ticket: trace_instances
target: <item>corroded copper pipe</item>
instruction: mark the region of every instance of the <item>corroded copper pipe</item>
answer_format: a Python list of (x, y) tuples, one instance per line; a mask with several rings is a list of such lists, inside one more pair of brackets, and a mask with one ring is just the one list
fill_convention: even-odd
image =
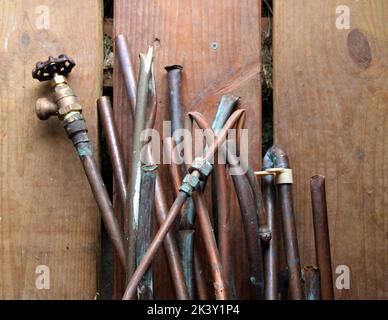
[(98, 108), (103, 129), (106, 138), (108, 150), (109, 155), (111, 160), (113, 173), (120, 200), (121, 208), (125, 208), (127, 193), (126, 186), (127, 182), (125, 169), (124, 162), (115, 122), (114, 119), (112, 107), (109, 97), (104, 96), (97, 100)]
[(310, 184), (311, 192), (313, 215), (315, 246), (317, 262), (320, 273), (322, 298), (324, 300), (334, 300), (333, 279), (331, 261), (330, 241), (327, 211), (325, 184), (325, 177), (317, 175), (311, 178)]
[[(265, 210), (267, 214), (268, 229), (271, 233), (271, 238), (264, 248), (265, 279), (265, 300), (277, 300), (279, 295), (278, 282), (278, 272), (279, 268), (278, 255), (278, 240), (277, 229), (278, 227), (276, 213), (276, 193), (273, 175), (269, 175), (262, 178), (262, 186)], [(267, 162), (268, 158), (264, 158), (263, 163), (263, 170), (270, 168), (271, 164)]]
[[(154, 199), (156, 175), (157, 166), (142, 166), (142, 173), (140, 191), (139, 218), (138, 225), (138, 234), (136, 244), (136, 263), (139, 264), (143, 257), (151, 242), (152, 232), (152, 216), (154, 208)], [(153, 300), (152, 270), (150, 268), (143, 277), (138, 286), (138, 296), (139, 300)]]
[(144, 274), (147, 272), (157, 251), (162, 244), (164, 239), (167, 234), (180, 210), (184, 204), (187, 198), (187, 193), (181, 192), (174, 202), (173, 206), (171, 207), (167, 217), (163, 222), (149, 247), (140, 263), (130, 279), (125, 292), (123, 296), (123, 300), (128, 300), (133, 299), (137, 287)]
[[(287, 183), (277, 185), (280, 209), (282, 217), (283, 232), (284, 238), (284, 248), (285, 246), (287, 264), (289, 269), (289, 291), (291, 299), (296, 300), (304, 300), (304, 292), (302, 284), (300, 259), (298, 245), (295, 218), (292, 199), (292, 184)], [(271, 168), (281, 168), (286, 169), (290, 168), (289, 161), (287, 153), (278, 146), (272, 146), (265, 156)]]
[(116, 39), (116, 50), (120, 64), (121, 71), (124, 81), (127, 95), (129, 99), (132, 109), (131, 109), (133, 118), (135, 114), (136, 101), (137, 93), (137, 86), (134, 73), (130, 55), (124, 35), (118, 35)]
[[(150, 265), (157, 251), (161, 245), (170, 228), (173, 226), (174, 221), (187, 198), (187, 194), (181, 191), (179, 195), (175, 200), (168, 214), (166, 219), (161, 226), (140, 264), (133, 274), (128, 284), (123, 297), (124, 300), (132, 299), (136, 290), (138, 283)], [(239, 110), (234, 113), (227, 122), (205, 154), (204, 159), (208, 161), (216, 152), (219, 147), (226, 138), (229, 129), (234, 126), (244, 112), (246, 110)], [(192, 174), (198, 178), (199, 178), (199, 171), (194, 170)]]
[(313, 266), (305, 266), (303, 270), (304, 282), (306, 300), (321, 300), (321, 288), (320, 273), (318, 268)]
[(95, 161), (93, 157), (84, 155), (80, 157), (91, 188), (94, 195), (99, 208), (102, 214), (102, 218), (113, 245), (119, 258), (121, 265), (125, 268), (127, 263), (124, 244), (122, 233), (120, 229), (119, 223), (115, 217), (113, 208), (104, 184), (98, 169)]
[(141, 173), (141, 150), (143, 143), (141, 140), (141, 132), (145, 129), (146, 119), (146, 112), (148, 105), (149, 85), (152, 73), (153, 53), (152, 48), (149, 48), (147, 55), (140, 53), (139, 80), (137, 91), (137, 97), (134, 121), (130, 169), (127, 190), (128, 195), (125, 210), (125, 217), (129, 220), (127, 221), (128, 231), (128, 253), (127, 276), (131, 276), (136, 266), (135, 248), (137, 228), (138, 205), (139, 197), (138, 191)]

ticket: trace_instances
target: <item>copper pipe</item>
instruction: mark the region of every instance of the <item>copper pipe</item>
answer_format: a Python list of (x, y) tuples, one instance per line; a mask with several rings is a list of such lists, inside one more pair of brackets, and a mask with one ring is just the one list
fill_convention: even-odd
[[(187, 198), (187, 194), (181, 191), (179, 195), (175, 200), (168, 214), (166, 219), (161, 226), (140, 264), (133, 274), (128, 284), (123, 297), (124, 300), (128, 300), (133, 298), (137, 285), (141, 278), (147, 270), (164, 239), (172, 225), (181, 208), (184, 204)], [(204, 159), (208, 161), (216, 152), (219, 146), (226, 138), (229, 129), (234, 126), (245, 110), (239, 110), (232, 114), (232, 115), (218, 135), (213, 143), (206, 152)], [(192, 174), (198, 178), (199, 178), (199, 173), (195, 169)]]
[(149, 84), (151, 77), (151, 72), (153, 60), (153, 52), (151, 47), (148, 51), (147, 55), (140, 54), (139, 80), (135, 113), (132, 144), (132, 156), (127, 189), (128, 195), (128, 200), (125, 209), (125, 217), (129, 220), (127, 221), (128, 229), (128, 253), (127, 276), (129, 278), (135, 270), (136, 261), (135, 252), (136, 234), (137, 230), (138, 202), (139, 195), (138, 193), (141, 171), (141, 158), (140, 160), (142, 143), (141, 138), (141, 133), (145, 128), (146, 116), (146, 112), (148, 104)]
[(134, 73), (130, 55), (124, 35), (119, 34), (116, 39), (116, 50), (120, 64), (120, 68), (124, 81), (127, 95), (131, 105), (132, 109), (131, 109), (133, 118), (135, 116), (135, 112), (137, 92), (137, 86)]
[(176, 130), (183, 129), (183, 122), (181, 100), (181, 75), (183, 67), (179, 65), (172, 65), (165, 68), (168, 73), (169, 100), (169, 110), (171, 122), (172, 132), (174, 134)]
[(195, 246), (194, 249), (194, 268), (195, 278), (196, 288), (199, 301), (200, 300), (209, 300), (208, 290), (204, 273), (202, 266), (202, 261), (201, 263), (200, 257), (197, 246)]
[(217, 163), (214, 167), (214, 177), (216, 190), (217, 212), (218, 240), (221, 262), (228, 287), (230, 296), (231, 299), (235, 299), (236, 295), (233, 275), (232, 258), (230, 243), (231, 236), (230, 232), (231, 228), (230, 221), (230, 217), (229, 198), (227, 190), (227, 179), (226, 181), (227, 171), (225, 165)]
[[(152, 216), (154, 208), (154, 198), (157, 166), (142, 166), (142, 172), (140, 194), (139, 216), (138, 227), (138, 235), (136, 243), (136, 263), (139, 264), (143, 257), (151, 242), (152, 232)], [(139, 300), (153, 300), (152, 271), (150, 267), (149, 269), (142, 278), (138, 286), (138, 296)]]
[(252, 299), (264, 299), (264, 279), (263, 256), (259, 228), (258, 217), (256, 213), (256, 208), (253, 194), (245, 175), (233, 175), (232, 178), (238, 199), (244, 227), (248, 259), (249, 280), (250, 294)]
[[(276, 213), (276, 193), (273, 175), (269, 175), (262, 178), (262, 186), (265, 210), (267, 215), (268, 228), (271, 234), (271, 238), (264, 248), (265, 281), (265, 300), (278, 300), (279, 294), (278, 274), (279, 270), (278, 245), (278, 240), (277, 229), (278, 229)], [(267, 162), (267, 158), (264, 158), (263, 163), (263, 170), (268, 169), (272, 164)]]
[(226, 284), (221, 260), (214, 235), (208, 212), (203, 195), (202, 193), (194, 193), (192, 196), (193, 198), (197, 214), (199, 224), (204, 241), (205, 247), (208, 257), (213, 279), (213, 284), (215, 292), (215, 296), (217, 300), (224, 300), (228, 299), (228, 288)]
[[(99, 208), (102, 214), (102, 218), (115, 250), (119, 258), (121, 264), (125, 269), (127, 261), (126, 258), (124, 243), (121, 230), (118, 222), (114, 214), (113, 208), (104, 184), (94, 159), (92, 156), (84, 155), (85, 156), (80, 156), (83, 166), (93, 193)], [(84, 143), (80, 143), (77, 147), (82, 148), (81, 144), (84, 144)], [(88, 148), (85, 143), (85, 145), (84, 147)]]
[(180, 253), (185, 280), (189, 295), (190, 300), (194, 300), (194, 273), (193, 262), (194, 244), (194, 240), (195, 230), (179, 230), (177, 236), (178, 241), (178, 245)]
[[(282, 217), (283, 232), (284, 238), (284, 244), (287, 264), (289, 269), (289, 291), (291, 299), (296, 300), (304, 300), (304, 292), (302, 284), (300, 259), (298, 245), (295, 218), (292, 199), (292, 184), (286, 183), (288, 184), (279, 184), (277, 185), (280, 209)], [(287, 153), (278, 146), (272, 146), (265, 156), (268, 164), (273, 168), (282, 168), (286, 169), (290, 168)]]
[(116, 125), (114, 121), (112, 106), (109, 97), (104, 96), (97, 100), (98, 108), (103, 129), (106, 138), (108, 150), (109, 155), (111, 160), (113, 173), (120, 200), (121, 208), (125, 208), (127, 193), (126, 186), (127, 182), (125, 170), (123, 157), (117, 131)]
[(148, 119), (145, 126), (146, 129), (150, 129), (154, 128), (156, 120), (157, 114), (157, 108), (158, 104), (157, 95), (156, 85), (155, 72), (153, 67), (152, 65), (151, 76), (150, 84), (151, 98), (149, 105), (150, 103), (150, 108), (147, 119)]
[(313, 266), (305, 266), (303, 270), (303, 273), (304, 279), (306, 300), (321, 300), (321, 285), (320, 272), (318, 268)]
[(322, 300), (333, 300), (334, 298), (333, 280), (331, 259), (330, 242), (328, 220), (326, 200), (325, 181), (325, 177), (317, 175), (311, 178), (310, 184), (312, 205), (315, 245), (316, 257), (321, 279), (321, 284)]
[[(174, 235), (170, 230), (167, 234), (163, 243), (165, 252), (167, 257), (167, 260), (177, 299), (182, 300), (189, 300), (189, 295), (185, 280), (183, 269), (177, 244)], [(156, 177), (155, 196), (155, 202), (156, 216), (160, 227), (163, 224), (167, 217), (169, 211), (169, 207), (166, 198), (161, 178), (158, 173)], [(147, 163), (153, 163), (151, 149), (147, 147)]]

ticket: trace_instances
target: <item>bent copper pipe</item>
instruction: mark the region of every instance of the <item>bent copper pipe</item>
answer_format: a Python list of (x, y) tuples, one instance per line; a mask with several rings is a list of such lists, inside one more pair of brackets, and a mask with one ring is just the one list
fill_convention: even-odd
[(106, 138), (108, 150), (109, 155), (111, 160), (113, 173), (115, 180), (116, 186), (118, 191), (121, 208), (125, 208), (125, 206), (127, 195), (127, 190), (126, 188), (127, 182), (124, 163), (124, 159), (121, 150), (122, 150), (119, 141), (116, 125), (114, 119), (112, 107), (109, 97), (104, 96), (97, 100), (98, 108), (103, 129)]
[[(214, 173), (214, 177), (212, 180), (212, 185), (213, 199), (216, 199), (215, 204), (215, 208), (217, 215), (215, 218), (216, 223), (217, 237), (221, 261), (224, 271), (225, 278), (228, 286), (229, 294), (230, 299), (236, 299), (236, 293), (233, 272), (232, 257), (230, 249), (230, 241), (231, 237), (230, 230), (230, 211), (227, 193), (227, 182), (226, 178), (227, 172), (225, 165), (223, 163), (219, 163), (218, 157), (215, 157)], [(212, 129), (216, 132), (221, 129), (233, 111), (238, 102), (239, 97), (231, 95), (223, 95), (221, 99), (215, 118), (212, 125)]]
[(303, 269), (304, 284), (305, 290), (305, 299), (308, 300), (321, 300), (321, 285), (320, 272), (318, 268), (313, 266), (305, 266)]
[[(242, 215), (244, 228), (246, 236), (246, 243), (248, 254), (249, 283), (251, 298), (264, 299), (264, 278), (262, 252), (262, 248), (260, 238), (260, 234), (258, 218), (257, 202), (254, 199), (253, 191), (246, 175), (232, 175), (232, 179), (234, 184), (240, 208)], [(207, 122), (203, 116), (195, 111), (189, 114), (195, 121), (201, 129), (208, 129), (210, 128)], [(233, 153), (227, 152), (226, 160), (229, 166), (232, 167), (237, 163), (237, 158)]]
[(134, 118), (135, 114), (136, 103), (137, 91), (137, 86), (134, 74), (133, 67), (131, 63), (131, 59), (127, 44), (124, 35), (121, 34), (116, 37), (116, 50), (120, 64), (120, 69), (124, 80), (127, 96), (130, 102), (131, 106), (132, 117)]
[(321, 284), (322, 300), (334, 300), (333, 280), (331, 259), (330, 242), (328, 220), (326, 200), (325, 181), (325, 177), (317, 175), (311, 178), (310, 184), (312, 205), (315, 245), (316, 257), (321, 279)]
[[(155, 255), (172, 225), (180, 210), (186, 201), (188, 194), (181, 191), (171, 207), (166, 219), (161, 225), (150, 246), (140, 264), (133, 274), (128, 284), (123, 297), (124, 300), (128, 300), (133, 298), (138, 283), (150, 265)], [(245, 110), (239, 110), (234, 113), (227, 122), (224, 127), (216, 138), (214, 142), (208, 149), (203, 159), (207, 161), (213, 156), (219, 147), (219, 146), (226, 138), (229, 129), (234, 126)], [(200, 174), (197, 170), (193, 170), (192, 176), (199, 178)]]
[[(277, 229), (278, 227), (276, 213), (276, 193), (274, 179), (274, 175), (267, 175), (262, 178), (262, 185), (264, 204), (267, 217), (268, 228), (271, 234), (271, 238), (264, 248), (265, 283), (265, 300), (278, 300), (279, 291), (278, 276), (279, 269), (278, 252), (278, 240)], [(268, 162), (268, 158), (264, 156), (263, 163), (263, 170), (269, 169), (273, 163)]]
[[(289, 291), (291, 299), (296, 300), (304, 300), (304, 292), (302, 284), (300, 260), (298, 246), (296, 226), (292, 197), (292, 184), (287, 183), (285, 184), (277, 184), (280, 209), (282, 217), (282, 221), (284, 238), (284, 244), (286, 256), (286, 259), (289, 271)], [(271, 168), (276, 168), (289, 169), (290, 167), (287, 153), (279, 146), (275, 145), (269, 149), (265, 156), (268, 164)]]
[[(136, 245), (136, 263), (139, 264), (143, 257), (151, 242), (152, 232), (152, 216), (154, 208), (154, 198), (157, 166), (142, 166), (142, 172), (140, 194), (139, 216), (138, 227), (138, 235)], [(139, 300), (153, 300), (152, 270), (149, 268), (138, 285), (138, 296)]]

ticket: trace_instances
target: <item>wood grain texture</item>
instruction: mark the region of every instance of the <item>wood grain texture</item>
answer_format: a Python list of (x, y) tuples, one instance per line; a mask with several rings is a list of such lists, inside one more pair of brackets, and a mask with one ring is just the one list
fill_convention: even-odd
[[(182, 84), (184, 112), (195, 110), (202, 112), (211, 123), (221, 95), (230, 93), (241, 97), (241, 108), (247, 108), (247, 119), (246, 126), (249, 130), (249, 157), (255, 169), (260, 168), (261, 150), (261, 93), (260, 70), (260, 19), (261, 11), (260, 0), (226, 0), (222, 1), (192, 0), (167, 0), (163, 1), (115, 0), (115, 18), (114, 35), (123, 34), (127, 37), (134, 67), (138, 71), (138, 53), (147, 51), (149, 44), (155, 47), (155, 66), (158, 94), (158, 109), (157, 128), (161, 129), (163, 120), (169, 119), (167, 81), (165, 66), (179, 64), (184, 66)], [(127, 163), (129, 159), (130, 141), (132, 127), (128, 104), (121, 75), (116, 67), (114, 78), (114, 108)], [(231, 210), (234, 220), (232, 233), (235, 240), (233, 244), (235, 271), (238, 276), (237, 290), (241, 297), (247, 296), (247, 286), (243, 279), (246, 274), (245, 252), (241, 248), (243, 237), (237, 201), (231, 196)], [(159, 298), (171, 297), (171, 288), (165, 267), (164, 257), (159, 258), (156, 263), (156, 291)], [(161, 168), (167, 192), (172, 201), (172, 192), (165, 168)], [(216, 42), (217, 48), (211, 46)], [(114, 65), (118, 65), (118, 59)]]
[[(72, 145), (66, 136), (61, 122), (54, 118), (45, 122), (38, 120), (34, 112), (36, 98), (48, 93), (48, 83), (40, 83), (32, 78), (31, 71), (37, 61), (46, 60), (49, 55), (57, 56), (63, 52), (74, 58), (78, 64), (68, 79), (83, 105), (91, 139), (95, 142), (97, 138), (97, 116), (95, 102), (100, 93), (102, 82), (102, 1), (41, 0), (0, 0), (0, 7), (0, 293), (0, 299), (93, 299), (97, 292), (97, 269), (99, 254), (99, 215), (80, 162)], [(36, 267), (44, 264), (50, 268), (50, 290), (38, 290), (35, 284), (37, 276)]]
[[(368, 1), (302, 0), (276, 0), (274, 18), (274, 72), (275, 140), (287, 148), (295, 174), (295, 184), (294, 195), (301, 255), (304, 264), (314, 263), (314, 244), (309, 183), (310, 177), (315, 174), (326, 175), (326, 185), (334, 271), (339, 264), (350, 267), (350, 290), (336, 290), (336, 297), (342, 299), (388, 299), (388, 174), (386, 170), (388, 166), (388, 122), (386, 109), (388, 102), (388, 22), (388, 2), (383, 0)], [(350, 29), (338, 29), (335, 24), (344, 25), (336, 19), (341, 17), (341, 9), (337, 15), (336, 10), (339, 5), (348, 6), (350, 15)]]

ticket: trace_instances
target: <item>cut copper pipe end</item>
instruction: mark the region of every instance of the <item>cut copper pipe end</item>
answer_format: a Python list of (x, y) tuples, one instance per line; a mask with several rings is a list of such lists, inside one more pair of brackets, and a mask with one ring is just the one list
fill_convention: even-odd
[(305, 266), (303, 270), (305, 289), (306, 300), (321, 300), (321, 285), (320, 272), (318, 268), (314, 266)]
[(323, 300), (330, 300), (334, 299), (334, 293), (331, 256), (329, 231), (327, 209), (326, 201), (325, 178), (326, 177), (317, 175), (311, 178), (310, 184), (311, 190), (312, 207), (316, 255), (318, 267), (320, 271), (321, 281), (321, 291)]

